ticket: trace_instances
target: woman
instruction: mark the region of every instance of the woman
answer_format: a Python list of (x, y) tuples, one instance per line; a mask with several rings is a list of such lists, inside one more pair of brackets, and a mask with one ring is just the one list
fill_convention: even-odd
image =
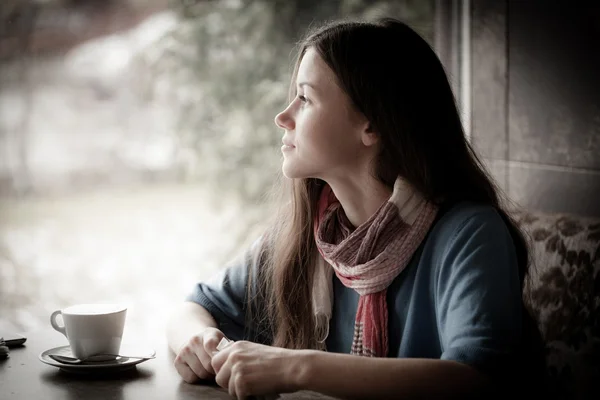
[[(301, 45), (292, 80), (289, 105), (274, 120), (283, 131), (283, 184), (290, 187), (271, 226), (240, 259), (207, 282), (200, 283), (169, 322), (168, 336), (171, 349), (177, 354), (174, 365), (186, 382), (212, 378), (237, 398), (307, 389), (342, 398), (427, 398), (495, 394), (500, 387), (512, 387), (533, 355), (533, 325), (522, 304), (522, 289), (529, 257), (524, 237), (500, 205), (498, 193), (464, 136), (458, 111), (443, 67), (429, 45), (408, 26), (391, 18), (373, 22), (332, 22), (309, 35)], [(224, 336), (236, 342), (217, 352), (216, 346)]]

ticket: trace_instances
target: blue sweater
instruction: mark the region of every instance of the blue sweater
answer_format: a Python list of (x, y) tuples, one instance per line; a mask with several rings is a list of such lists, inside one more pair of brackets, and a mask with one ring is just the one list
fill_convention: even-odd
[[(456, 361), (470, 365), (493, 378), (509, 377), (527, 364), (528, 352), (533, 346), (524, 323), (525, 313), (514, 245), (506, 225), (497, 211), (492, 207), (463, 202), (451, 207), (434, 224), (407, 267), (390, 285), (387, 292), (387, 300), (389, 315), (389, 357), (433, 358)], [(186, 300), (198, 303), (210, 312), (226, 335), (234, 340), (249, 339), (244, 314), (248, 268), (257, 269), (255, 253), (259, 246), (258, 241), (237, 262), (221, 270), (208, 281), (197, 284)], [(354, 290), (343, 286), (334, 273), (334, 303), (329, 334), (326, 344), (329, 352), (350, 353), (353, 336), (355, 317), (359, 296)], [(269, 343), (269, 338), (262, 338), (261, 342)]]

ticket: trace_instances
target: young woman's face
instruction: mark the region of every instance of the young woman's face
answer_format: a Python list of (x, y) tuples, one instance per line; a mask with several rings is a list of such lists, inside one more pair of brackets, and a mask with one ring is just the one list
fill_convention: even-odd
[(309, 48), (302, 58), (295, 83), (297, 92), (295, 97), (285, 110), (278, 114), (275, 119), (276, 125), (285, 130), (282, 150), (284, 158), (282, 169), (285, 176), (289, 178), (319, 178), (327, 181), (331, 178), (347, 176), (368, 164), (367, 151), (370, 138), (366, 136), (368, 131), (368, 122), (364, 116), (353, 107), (349, 98), (337, 84), (336, 76), (314, 49)]

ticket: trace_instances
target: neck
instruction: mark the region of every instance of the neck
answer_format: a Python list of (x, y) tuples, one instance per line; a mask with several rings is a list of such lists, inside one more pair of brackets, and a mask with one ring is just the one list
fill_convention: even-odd
[(333, 180), (327, 182), (330, 186), (341, 205), (348, 219), (354, 227), (358, 227), (368, 220), (383, 204), (389, 200), (392, 194), (392, 189), (376, 179), (369, 175), (355, 177), (354, 176)]

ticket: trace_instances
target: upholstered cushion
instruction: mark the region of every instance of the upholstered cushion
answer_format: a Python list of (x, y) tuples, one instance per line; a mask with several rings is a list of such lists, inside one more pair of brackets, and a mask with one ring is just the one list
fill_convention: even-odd
[(532, 261), (530, 277), (525, 286), (525, 302), (536, 319), (546, 346), (548, 371), (551, 384), (557, 387), (552, 389), (563, 398), (586, 398), (593, 393), (597, 394), (600, 383), (600, 219), (586, 218), (562, 214), (549, 215), (529, 212), (515, 212), (513, 215), (530, 240)]

